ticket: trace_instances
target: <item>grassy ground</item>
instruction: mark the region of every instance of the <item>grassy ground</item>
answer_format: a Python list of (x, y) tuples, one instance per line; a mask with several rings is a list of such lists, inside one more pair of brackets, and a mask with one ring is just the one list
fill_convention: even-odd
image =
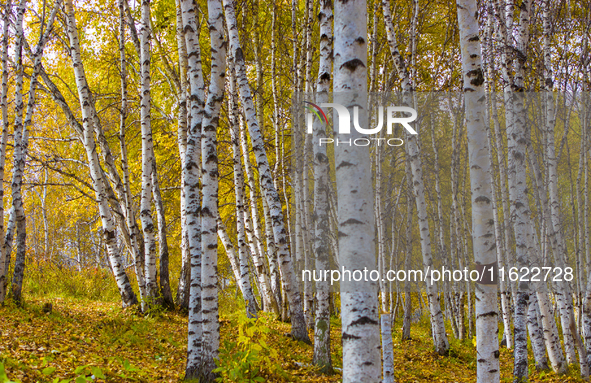
[[(155, 312), (146, 317), (137, 315), (133, 310), (120, 310), (118, 303), (103, 302), (80, 299), (54, 297), (50, 299), (30, 298), (21, 309), (9, 304), (0, 308), (0, 360), (10, 380), (24, 382), (128, 382), (177, 382), (182, 379), (186, 353), (186, 317), (176, 313)], [(223, 381), (237, 381), (240, 375), (244, 380), (258, 376), (269, 382), (341, 382), (340, 371), (331, 376), (321, 375), (310, 365), (312, 358), (312, 347), (292, 340), (285, 335), (289, 330), (289, 325), (264, 316), (257, 321), (248, 320), (238, 313), (221, 315)], [(394, 326), (395, 375), (398, 382), (474, 382), (476, 378), (475, 348), (471, 340), (461, 341), (451, 339), (451, 350), (448, 358), (433, 353), (427, 318), (412, 326), (413, 341), (400, 343), (401, 322), (397, 321)], [(579, 382), (575, 368), (568, 376), (558, 377), (551, 373), (538, 373), (531, 370), (531, 380), (549, 382)], [(335, 367), (341, 368), (340, 330), (336, 317), (333, 321), (333, 359)], [(510, 382), (512, 367), (511, 352), (501, 349), (502, 381)], [(52, 313), (45, 313), (42, 306), (50, 300), (52, 304)], [(0, 367), (0, 383), (5, 381)]]

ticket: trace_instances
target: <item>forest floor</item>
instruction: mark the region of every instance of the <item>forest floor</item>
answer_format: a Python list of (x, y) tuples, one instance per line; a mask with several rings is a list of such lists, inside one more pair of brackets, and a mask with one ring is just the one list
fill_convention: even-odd
[[(187, 317), (177, 313), (154, 312), (147, 316), (140, 316), (133, 310), (122, 310), (117, 303), (113, 303), (66, 298), (43, 299), (30, 297), (21, 309), (9, 304), (0, 308), (0, 383), (9, 381), (22, 382), (80, 383), (90, 381), (103, 382), (179, 382), (183, 378), (186, 354), (186, 339)], [(321, 375), (311, 366), (313, 347), (285, 336), (289, 331), (289, 324), (275, 321), (264, 315), (257, 322), (236, 314), (221, 314), (221, 359), (223, 363), (223, 381), (316, 382), (338, 382), (343, 379), (338, 371), (333, 375)], [(413, 324), (411, 341), (400, 343), (401, 323), (398, 319), (393, 328), (394, 340), (395, 374), (397, 382), (476, 382), (475, 346), (471, 340), (459, 341), (451, 338), (450, 356), (442, 357), (433, 352), (427, 319), (423, 318), (419, 323)], [(580, 382), (575, 368), (566, 376), (558, 377), (551, 373), (530, 371), (531, 381), (558, 382)], [(335, 367), (341, 368), (342, 352), (340, 330), (337, 319), (332, 320), (332, 354)], [(512, 353), (504, 347), (501, 351), (502, 382), (511, 382), (512, 365)], [(44, 312), (43, 305), (52, 302), (52, 313)], [(252, 381), (257, 376), (263, 378)]]

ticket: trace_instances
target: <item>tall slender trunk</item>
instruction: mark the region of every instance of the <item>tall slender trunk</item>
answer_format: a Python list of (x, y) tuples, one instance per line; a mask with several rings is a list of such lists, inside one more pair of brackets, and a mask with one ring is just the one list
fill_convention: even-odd
[[(187, 113), (189, 100), (187, 98), (188, 78), (187, 80), (188, 66), (188, 56), (182, 17), (181, 0), (175, 0), (176, 6), (176, 33), (177, 45), (179, 52), (179, 62), (180, 82), (177, 137), (177, 143), (179, 150), (181, 169), (185, 168), (187, 144), (188, 117)], [(185, 173), (181, 170), (180, 191), (180, 211), (181, 233), (181, 268), (176, 296), (177, 304), (183, 309), (188, 310), (190, 278), (190, 256), (189, 251), (186, 209), (187, 200), (185, 192)]]
[[(12, 10), (11, 0), (7, 0), (4, 7), (3, 18), (2, 57), (2, 86), (0, 98), (0, 105), (2, 116), (2, 134), (0, 140), (0, 217), (4, 217), (4, 171), (6, 155), (6, 146), (8, 138), (9, 121), (8, 120), (8, 102), (7, 98), (8, 88), (8, 58), (9, 38), (8, 34), (10, 19), (10, 14)], [(4, 219), (0, 220), (0, 304), (4, 302), (7, 290), (7, 277), (10, 254), (7, 254), (7, 249), (5, 245), (5, 234)]]
[[(218, 215), (217, 223), (217, 227), (218, 236), (224, 247), (227, 256), (230, 262), (232, 271), (236, 280), (237, 285), (241, 292), (245, 301), (247, 318), (256, 318), (258, 309), (249, 281), (243, 284), (242, 269), (240, 261), (240, 255), (236, 255), (236, 250), (228, 234), (225, 226), (220, 217)], [(248, 276), (248, 268), (246, 274)]]
[(291, 333), (294, 338), (305, 342), (310, 343), (302, 307), (302, 300), (287, 243), (287, 234), (285, 230), (279, 196), (274, 186), (267, 155), (254, 108), (251, 92), (246, 75), (244, 56), (239, 39), (233, 0), (224, 0), (224, 7), (229, 38), (230, 53), (234, 61), (240, 98), (249, 129), (252, 145), (261, 179), (261, 188), (269, 205), (281, 271), (283, 287), (289, 301), (292, 329)]
[(118, 3), (120, 17), (119, 26), (119, 45), (121, 72), (121, 100), (120, 123), (120, 131), (119, 135), (121, 156), (121, 165), (123, 173), (123, 181), (125, 193), (125, 199), (124, 199), (126, 223), (130, 231), (130, 239), (132, 243), (132, 256), (134, 260), (134, 267), (139, 288), (140, 300), (144, 300), (146, 293), (145, 289), (144, 266), (144, 258), (138, 243), (138, 236), (135, 234), (140, 230), (138, 229), (133, 211), (133, 204), (130, 186), (130, 180), (128, 164), (126, 137), (126, 121), (128, 109), (127, 70), (127, 62), (125, 50), (125, 19), (124, 0), (119, 0)]
[[(488, 143), (485, 122), (485, 95), (481, 48), (479, 40), (477, 15), (477, 5), (475, 0), (457, 0), (457, 8), (462, 62), (465, 114), (467, 128), (470, 174), (472, 217), (472, 231), (474, 259), (477, 267), (482, 274), (496, 269), (497, 261), (492, 201), (490, 149)], [(499, 348), (498, 341), (497, 281), (492, 277), (475, 285), (476, 302), (477, 382), (500, 382)]]
[[(429, 225), (424, 189), (423, 168), (417, 135), (407, 135), (406, 144), (410, 160), (413, 179), (413, 186), (419, 226), (421, 248), (424, 268), (433, 267)], [(409, 106), (413, 105), (411, 92), (412, 88), (407, 67), (400, 53), (394, 32), (389, 2), (384, 0), (382, 6), (390, 51), (397, 71), (402, 81), (402, 88), (404, 92), (403, 103)], [(449, 350), (449, 344), (445, 330), (439, 295), (435, 286), (431, 283), (429, 274), (425, 280), (433, 330), (433, 335), (436, 352), (445, 356)], [(418, 131), (417, 125), (414, 129)]]
[[(22, 199), (22, 185), (28, 149), (28, 139), (29, 135), (28, 128), (31, 124), (34, 109), (37, 80), (41, 67), (41, 61), (45, 44), (49, 38), (57, 12), (62, 2), (57, 1), (50, 15), (45, 28), (33, 54), (33, 73), (31, 77), (27, 103), (27, 112), (23, 122), (22, 117), (23, 108), (22, 101), (22, 77), (17, 80), (17, 97), (16, 102), (14, 138), (15, 144), (13, 158), (12, 197), (15, 214), (17, 233), (16, 243), (17, 247), (12, 285), (13, 299), (17, 302), (21, 301), (25, 265), (26, 247), (26, 221), (24, 207)], [(17, 27), (17, 46), (19, 50), (17, 54), (17, 66), (18, 76), (22, 76), (24, 72), (22, 65), (22, 48), (24, 37), (22, 27)], [(19, 7), (19, 17), (23, 17), (20, 13), (21, 7), (24, 16), (25, 5), (23, 1)]]
[(226, 65), (226, 57), (227, 43), (224, 38), (223, 10), (221, 0), (208, 0), (208, 21), (211, 45), (211, 72), (207, 100), (205, 106), (201, 140), (202, 154), (201, 174), (202, 180), (202, 193), (203, 197), (201, 210), (202, 226), (201, 235), (202, 249), (202, 290), (203, 340), (202, 344), (203, 356), (203, 363), (200, 375), (200, 382), (213, 382), (217, 376), (213, 371), (216, 367), (216, 361), (219, 352), (220, 334), (218, 298), (218, 284), (217, 261), (218, 242), (217, 235), (218, 200), (218, 174), (217, 133), (220, 110), (223, 102)]
[(154, 227), (151, 210), (152, 206), (152, 174), (154, 170), (154, 157), (151, 122), (151, 76), (150, 72), (151, 62), (151, 51), (150, 0), (142, 0), (141, 7), (140, 42), (140, 113), (142, 144), (142, 181), (140, 211), (140, 217), (144, 239), (145, 276), (146, 292), (147, 301), (142, 301), (142, 309), (146, 308), (146, 304), (153, 304), (152, 300), (156, 298), (158, 293), (158, 283), (156, 277), (156, 263)]
[[(335, 146), (335, 161), (338, 205), (339, 257), (340, 265), (348, 270), (377, 269), (375, 258), (375, 218), (372, 204), (373, 196), (369, 151), (368, 147), (344, 146)], [(381, 374), (380, 351), (380, 332), (378, 320), (378, 286), (376, 282), (368, 281), (357, 282), (344, 280), (341, 283), (341, 306), (343, 350), (343, 382), (378, 381)], [(368, 118), (367, 104), (367, 6), (365, 0), (360, 1), (336, 2), (334, 10), (334, 83), (335, 101), (347, 108), (352, 115), (354, 105), (358, 106), (358, 114), (360, 126), (366, 126)], [(353, 139), (362, 136), (356, 131), (346, 135), (336, 134), (337, 139)], [(335, 117), (335, 129), (338, 129), (338, 119)]]
[[(510, 258), (508, 254), (509, 226), (499, 215), (499, 206), (505, 217), (507, 213), (508, 202), (506, 186), (506, 174), (502, 148), (502, 140), (500, 136), (500, 127), (498, 117), (493, 66), (493, 23), (494, 11), (491, 3), (487, 9), (486, 40), (485, 48), (486, 52), (486, 74), (485, 78), (487, 94), (487, 129), (488, 142), (490, 150), (491, 174), (493, 205), (497, 258), (499, 267), (507, 266)], [(510, 293), (507, 289), (507, 282), (500, 279), (499, 284), (504, 332), (503, 337), (509, 350), (513, 348), (513, 339), (511, 331), (511, 316)], [(495, 159), (493, 155), (493, 128), (496, 135), (497, 160), (498, 172), (495, 166)], [(499, 180), (501, 203), (497, 194), (496, 180)], [(491, 119), (488, 115), (492, 112), (493, 127), (489, 125)]]
[(65, 4), (67, 16), (67, 30), (71, 46), (70, 53), (72, 60), (83, 120), (83, 140), (88, 160), (93, 187), (95, 191), (103, 229), (103, 234), (112, 269), (125, 307), (137, 304), (137, 299), (132, 289), (127, 275), (121, 261), (121, 254), (117, 245), (116, 230), (107, 198), (107, 185), (102, 173), (93, 132), (93, 123), (97, 121), (93, 118), (92, 103), (81, 57), (78, 34), (72, 0), (66, 0)]
[[(271, 45), (271, 81), (273, 104), (273, 130), (275, 133), (275, 162), (273, 170), (273, 179), (275, 188), (279, 191), (279, 183), (280, 177), (284, 174), (279, 170), (283, 171), (282, 164), (283, 160), (281, 146), (283, 143), (281, 139), (284, 127), (280, 123), (279, 107), (276, 70), (277, 63), (276, 56), (276, 35), (277, 13), (277, 4), (274, 2), (272, 20)], [(281, 287), (280, 274), (276, 246), (274, 246), (274, 252), (270, 261), (270, 269), (271, 287), (279, 307), (282, 305), (281, 298)], [(271, 235), (273, 234), (271, 217), (267, 207), (267, 213), (265, 217), (267, 230)], [(289, 227), (289, 210), (287, 213), (287, 221)], [(288, 209), (288, 201), (285, 201), (286, 208)], [(288, 233), (291, 231), (288, 226)], [(269, 233), (267, 236), (269, 242)]]
[(202, 363), (202, 313), (201, 290), (201, 212), (199, 176), (201, 160), (201, 129), (203, 116), (205, 88), (201, 66), (201, 60), (196, 17), (198, 10), (192, 0), (181, 0), (183, 26), (188, 56), (190, 95), (190, 126), (187, 133), (187, 141), (184, 166), (182, 170), (185, 183), (184, 187), (186, 200), (185, 213), (188, 238), (188, 250), (190, 262), (189, 314), (188, 333), (187, 363), (185, 374), (185, 379), (190, 379), (198, 377)]
[(248, 317), (256, 317), (258, 310), (258, 306), (253, 292), (251, 287), (248, 263), (248, 256), (249, 250), (246, 242), (245, 225), (244, 184), (244, 178), (242, 168), (240, 145), (240, 133), (237, 118), (238, 111), (233, 95), (235, 91), (235, 77), (233, 73), (233, 62), (228, 58), (228, 69), (230, 80), (228, 103), (228, 109), (231, 139), (232, 141), (234, 177), (234, 186), (236, 205), (236, 218), (239, 268), (239, 275), (237, 280), (243, 295), (246, 305), (246, 312)]
[(47, 212), (47, 185), (49, 181), (49, 175), (48, 170), (46, 167), (44, 170), (44, 183), (41, 196), (41, 204), (43, 224), (44, 239), (43, 246), (44, 260), (50, 262), (52, 261), (50, 245), (49, 240), (49, 220)]
[[(327, 154), (326, 147), (314, 144), (313, 148), (314, 168), (314, 249), (315, 267), (318, 273), (322, 273), (329, 268), (330, 241), (329, 200), (329, 187), (330, 177), (329, 172), (330, 166)], [(314, 333), (314, 362), (323, 372), (328, 373), (332, 372), (332, 365), (330, 339), (330, 328), (329, 285), (327, 280), (318, 280), (316, 284), (316, 295), (317, 305), (315, 314)], [(330, 81), (332, 69), (332, 27), (333, 17), (331, 0), (323, 0), (318, 17), (320, 24), (320, 64), (316, 88), (317, 93), (315, 102), (319, 104), (328, 102), (328, 93), (330, 89)], [(327, 136), (326, 126), (322, 121), (315, 119), (313, 127), (314, 143)]]
[(26, 220), (21, 193), (21, 187), (25, 161), (26, 149), (25, 137), (27, 134), (26, 130), (23, 126), (23, 115), (24, 111), (23, 94), (23, 84), (24, 70), (22, 60), (22, 47), (24, 38), (23, 25), (23, 20), (26, 9), (26, 1), (21, 0), (17, 9), (17, 20), (15, 28), (16, 39), (15, 48), (15, 56), (14, 60), (16, 67), (15, 93), (14, 142), (13, 167), (11, 185), (12, 204), (15, 220), (15, 226), (17, 235), (16, 240), (16, 247), (15, 262), (12, 281), (12, 297), (15, 302), (20, 303), (22, 291), (22, 280), (24, 275), (25, 261), (26, 229)]
[[(558, 267), (566, 268), (566, 244), (562, 235), (562, 218), (558, 190), (557, 157), (555, 150), (554, 130), (556, 119), (554, 105), (555, 101), (552, 93), (553, 87), (552, 69), (551, 68), (550, 37), (549, 1), (545, 1), (543, 13), (544, 35), (544, 88), (543, 99), (546, 114), (545, 118), (547, 167), (548, 175), (548, 185), (550, 212), (549, 224), (551, 241), (555, 262)], [(559, 307), (566, 358), (569, 364), (576, 363), (576, 357), (574, 339), (570, 329), (570, 321), (574, 319), (572, 295), (569, 283), (557, 282), (556, 299)]]
[[(239, 134), (243, 157), (246, 177), (249, 187), (251, 219), (246, 226), (250, 235), (249, 243), (250, 241), (253, 257), (254, 265), (256, 268), (256, 272), (259, 278), (259, 286), (262, 294), (264, 310), (279, 315), (279, 309), (274, 295), (271, 289), (271, 285), (265, 261), (265, 251), (262, 242), (262, 233), (259, 225), (260, 221), (258, 208), (256, 200), (256, 188), (255, 179), (250, 161), (249, 149), (245, 130), (241, 119), (239, 125)], [(244, 210), (244, 214), (248, 216), (247, 210)], [(231, 84), (235, 87), (235, 82)]]

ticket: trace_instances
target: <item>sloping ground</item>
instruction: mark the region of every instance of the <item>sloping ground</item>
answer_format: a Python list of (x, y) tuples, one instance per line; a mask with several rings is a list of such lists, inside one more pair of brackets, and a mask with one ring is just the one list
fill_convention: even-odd
[[(105, 382), (178, 382), (183, 378), (186, 349), (185, 343), (187, 318), (175, 313), (153, 313), (147, 317), (137, 315), (131, 310), (121, 310), (117, 304), (91, 301), (52, 299), (52, 313), (43, 312), (43, 300), (30, 300), (23, 309), (12, 306), (0, 307), (0, 359), (10, 380), (24, 383), (33, 382), (81, 383), (86, 381)], [(311, 364), (313, 347), (292, 340), (284, 334), (289, 332), (289, 324), (270, 320), (266, 315), (256, 321), (234, 314), (222, 318), (222, 351), (223, 381), (245, 381), (259, 377), (257, 381), (280, 382), (341, 382), (340, 372), (331, 376), (319, 375)], [(394, 335), (396, 378), (398, 382), (472, 382), (476, 381), (475, 350), (471, 341), (460, 342), (452, 339), (450, 357), (442, 357), (432, 352), (427, 320), (423, 320), (413, 326), (413, 341), (399, 343), (400, 321), (395, 322)], [(531, 381), (560, 382), (578, 382), (576, 370), (569, 376), (557, 377), (551, 373), (538, 373), (532, 371)], [(336, 326), (338, 321), (333, 320), (333, 359), (336, 367), (341, 367), (340, 329)], [(511, 352), (503, 349), (501, 353), (502, 381), (510, 382), (512, 369)], [(4, 377), (0, 367), (0, 383)]]

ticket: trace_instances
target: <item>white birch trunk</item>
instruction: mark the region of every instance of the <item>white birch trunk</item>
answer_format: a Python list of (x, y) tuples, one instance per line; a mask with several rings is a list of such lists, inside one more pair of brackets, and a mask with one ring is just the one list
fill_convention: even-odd
[[(273, 104), (273, 129), (275, 133), (275, 162), (273, 170), (273, 179), (275, 188), (279, 191), (279, 181), (283, 171), (282, 165), (283, 161), (282, 150), (281, 150), (283, 142), (281, 139), (284, 130), (284, 126), (280, 127), (280, 123), (276, 68), (277, 64), (276, 55), (277, 51), (276, 44), (277, 5), (274, 3), (272, 19), (271, 52), (271, 81)], [(273, 238), (274, 251), (273, 257), (270, 261), (270, 269), (271, 287), (279, 307), (281, 307), (281, 288), (280, 273), (276, 247), (273, 235), (272, 222), (267, 205), (265, 216), (267, 230)], [(290, 231), (289, 204), (285, 201), (285, 205), (288, 210), (287, 212), (288, 234)], [(269, 233), (267, 236), (269, 242)]]
[[(514, 229), (517, 263), (518, 267), (524, 267), (528, 265), (528, 250), (532, 243), (529, 204), (527, 196), (525, 160), (526, 156), (526, 140), (520, 108), (517, 97), (522, 101), (523, 97), (512, 92), (510, 84), (517, 86), (510, 74), (510, 58), (503, 52), (502, 62), (505, 85), (505, 109), (507, 125), (509, 193), (511, 204), (510, 216)], [(524, 382), (528, 380), (527, 340), (527, 310), (529, 298), (529, 285), (525, 283), (519, 283), (515, 304), (514, 331), (515, 336), (514, 363), (513, 373), (515, 382)], [(507, 2), (506, 13), (506, 32), (502, 33), (504, 42), (512, 45), (513, 41), (512, 25), (513, 21), (513, 5)]]
[(549, 370), (548, 362), (546, 356), (546, 350), (542, 334), (538, 320), (538, 310), (539, 308), (536, 296), (537, 295), (531, 294), (527, 317), (527, 325), (530, 336), (531, 344), (537, 371)]
[[(28, 128), (31, 125), (35, 101), (35, 95), (44, 47), (49, 38), (57, 12), (62, 2), (57, 1), (47, 21), (46, 27), (35, 49), (33, 56), (33, 73), (31, 77), (27, 103), (27, 112), (23, 122), (22, 117), (23, 107), (22, 102), (22, 76), (24, 72), (22, 66), (22, 47), (24, 40), (24, 33), (22, 27), (17, 27), (17, 61), (17, 76), (21, 77), (17, 81), (16, 102), (14, 137), (15, 144), (13, 157), (12, 184), (12, 196), (16, 222), (17, 234), (17, 247), (12, 284), (13, 299), (17, 302), (21, 302), (25, 264), (26, 242), (26, 223), (24, 207), (22, 199), (22, 186), (28, 149), (28, 139), (29, 135)], [(17, 17), (23, 17), (25, 9), (25, 1), (19, 7), (19, 13)]]
[[(493, 186), (493, 209), (495, 225), (495, 232), (497, 256), (499, 267), (507, 266), (509, 262), (505, 261), (510, 258), (508, 249), (509, 247), (508, 240), (510, 236), (509, 230), (509, 226), (504, 220), (500, 219), (499, 212), (499, 206), (502, 205), (503, 216), (508, 213), (508, 200), (506, 186), (506, 175), (502, 141), (500, 135), (496, 96), (492, 90), (494, 90), (493, 53), (492, 37), (494, 12), (492, 5), (489, 5), (486, 29), (486, 42), (485, 46), (487, 54), (487, 75), (486, 79), (488, 82), (486, 89), (488, 93), (487, 98), (487, 114), (492, 112), (494, 130), (497, 134), (496, 139), (497, 152), (498, 172), (495, 171), (493, 151), (493, 139), (490, 125), (490, 118), (487, 116), (487, 131), (491, 162), (491, 178)], [(513, 339), (511, 331), (511, 310), (507, 288), (507, 282), (501, 279), (500, 286), (502, 315), (504, 327), (504, 332), (503, 336), (508, 349), (513, 349)], [(502, 202), (500, 205), (497, 195), (495, 180), (500, 179), (501, 198)]]
[[(475, 0), (457, 0), (457, 9), (461, 48), (465, 113), (467, 127), (471, 192), (473, 249), (475, 262), (482, 272), (488, 272), (491, 268), (495, 271), (497, 260), (492, 202), (491, 169), (490, 153), (485, 122), (485, 101), (484, 76), (482, 66), (481, 46), (479, 40), (477, 15), (477, 5)], [(486, 283), (477, 283), (475, 288), (476, 302), (477, 382), (500, 382), (500, 374), (498, 335), (497, 283), (490, 281)]]
[[(23, 81), (24, 73), (22, 53), (24, 36), (23, 27), (23, 20), (26, 9), (26, 1), (21, 0), (17, 9), (17, 13), (15, 29), (15, 36), (16, 40), (15, 45), (14, 59), (15, 65), (15, 91), (14, 134), (13, 132), (14, 142), (13, 167), (11, 185), (12, 207), (11, 214), (14, 214), (14, 221), (17, 235), (16, 240), (17, 250), (15, 256), (15, 262), (12, 281), (12, 297), (15, 302), (20, 303), (22, 284), (22, 279), (24, 274), (25, 260), (26, 230), (26, 220), (21, 193), (21, 188), (25, 157), (24, 139), (23, 118), (24, 109), (23, 96)], [(14, 231), (8, 236), (13, 237)], [(8, 264), (5, 269), (8, 270)]]
[[(253, 257), (253, 261), (259, 280), (259, 285), (263, 301), (264, 310), (279, 315), (279, 309), (276, 301), (271, 289), (271, 285), (265, 262), (264, 249), (261, 242), (261, 231), (260, 231), (258, 210), (256, 202), (256, 187), (251, 166), (247, 139), (242, 117), (239, 118), (239, 134), (241, 147), (245, 167), (244, 167), (249, 186), (250, 198), (250, 207), (251, 215), (249, 218), (247, 209), (244, 210), (245, 229), (249, 236), (249, 242)], [(231, 81), (231, 93), (234, 94), (235, 90), (235, 82), (233, 78)], [(231, 76), (235, 76), (235, 72)]]
[(235, 78), (233, 72), (233, 63), (229, 59), (228, 70), (230, 77), (230, 94), (228, 98), (228, 109), (231, 139), (232, 141), (234, 177), (234, 184), (236, 207), (236, 218), (237, 232), (239, 273), (237, 279), (245, 301), (247, 317), (256, 317), (258, 310), (257, 302), (251, 287), (249, 271), (248, 258), (249, 249), (246, 242), (245, 225), (244, 185), (239, 138), (240, 133), (236, 116), (237, 114), (237, 106), (232, 95), (235, 89)]
[[(9, 121), (8, 120), (8, 102), (7, 98), (8, 88), (8, 58), (9, 38), (8, 34), (10, 19), (10, 14), (12, 10), (11, 0), (7, 0), (4, 6), (3, 19), (2, 56), (2, 86), (0, 98), (0, 107), (2, 115), (2, 134), (0, 140), (0, 217), (4, 217), (4, 173), (6, 154), (6, 146), (8, 138)], [(4, 218), (0, 222), (0, 305), (4, 302), (7, 290), (7, 275), (10, 256), (7, 252), (7, 248), (4, 244), (5, 240), (5, 235)]]
[(140, 302), (145, 298), (145, 286), (144, 271), (143, 267), (144, 263), (143, 256), (138, 242), (139, 238), (136, 234), (139, 230), (137, 226), (133, 210), (133, 204), (130, 186), (126, 139), (125, 135), (126, 131), (126, 120), (128, 111), (127, 102), (128, 104), (127, 75), (127, 61), (125, 51), (125, 19), (124, 0), (119, 0), (118, 4), (120, 16), (119, 29), (119, 45), (121, 72), (121, 94), (120, 131), (119, 135), (121, 156), (121, 165), (123, 173), (123, 181), (125, 193), (124, 199), (126, 222), (130, 232), (130, 239), (132, 243), (132, 256), (134, 260), (134, 267), (139, 288)]
[(395, 383), (394, 372), (394, 358), (392, 334), (392, 314), (388, 313), (383, 313), (380, 315), (381, 323), (382, 351), (383, 367), (383, 376), (382, 383)]
[[(335, 161), (338, 205), (339, 257), (340, 265), (348, 270), (376, 270), (375, 251), (375, 219), (373, 207), (373, 194), (369, 151), (367, 147), (345, 146), (335, 146)], [(378, 318), (378, 286), (376, 282), (368, 281), (357, 282), (344, 280), (341, 283), (341, 305), (343, 356), (343, 382), (378, 382), (381, 374), (379, 322)], [(353, 105), (359, 105), (359, 123), (363, 126), (367, 124), (368, 116), (366, 108), (367, 102), (367, 5), (365, 0), (359, 1), (337, 2), (334, 9), (334, 81), (333, 90), (337, 96), (335, 101), (348, 109), (351, 116), (353, 115)], [(361, 136), (356, 130), (348, 135), (337, 134), (336, 138), (342, 140), (354, 139)], [(338, 120), (335, 114), (335, 129), (338, 129)]]
[(205, 105), (201, 139), (202, 155), (201, 175), (202, 179), (202, 193), (203, 197), (201, 209), (202, 275), (201, 281), (203, 341), (202, 346), (202, 367), (199, 376), (201, 382), (214, 382), (217, 376), (213, 371), (216, 367), (216, 361), (219, 352), (220, 334), (218, 296), (217, 256), (218, 248), (217, 227), (218, 207), (218, 176), (217, 133), (220, 110), (223, 102), (226, 65), (226, 51), (227, 43), (224, 38), (223, 10), (221, 0), (208, 0), (208, 22), (211, 45), (211, 72), (207, 100)]
[[(423, 266), (425, 269), (433, 267), (431, 249), (430, 234), (424, 190), (423, 175), (423, 168), (418, 146), (417, 137), (414, 135), (407, 135), (407, 139), (406, 143), (411, 165), (413, 180), (413, 186), (417, 211), (423, 261)], [(431, 284), (430, 279), (430, 275), (426, 275), (425, 281), (431, 316), (434, 342), (436, 351), (441, 355), (446, 355), (449, 350), (449, 345), (446, 334), (439, 296), (435, 285)], [(409, 74), (405, 63), (400, 53), (394, 32), (390, 9), (390, 5), (388, 1), (382, 1), (382, 7), (390, 51), (394, 60), (394, 64), (402, 81), (402, 87), (405, 94), (403, 102), (407, 105), (412, 106), (412, 100), (410, 92), (412, 91)], [(418, 131), (417, 126), (414, 129)]]
[(261, 179), (261, 188), (269, 205), (280, 266), (284, 290), (289, 301), (292, 330), (291, 334), (296, 339), (310, 343), (302, 308), (301, 296), (287, 244), (287, 234), (285, 230), (279, 196), (274, 186), (261, 132), (257, 121), (250, 89), (247, 78), (243, 52), (240, 45), (233, 0), (223, 0), (230, 45), (230, 53), (234, 61), (236, 71), (238, 86), (241, 102), (248, 125), (252, 145)]
[(188, 55), (190, 94), (190, 126), (188, 132), (184, 166), (182, 170), (185, 183), (184, 187), (186, 200), (185, 211), (188, 239), (188, 252), (190, 256), (190, 283), (187, 362), (185, 373), (185, 379), (198, 378), (202, 362), (202, 323), (201, 300), (201, 227), (199, 174), (201, 150), (201, 128), (203, 116), (205, 87), (201, 68), (200, 48), (198, 39), (196, 17), (197, 10), (192, 0), (181, 0), (183, 27)]
[[(175, 0), (176, 6), (176, 35), (179, 58), (180, 86), (179, 97), (177, 139), (177, 143), (179, 150), (181, 169), (185, 168), (187, 144), (188, 114), (187, 113), (189, 100), (187, 98), (188, 81), (187, 77), (188, 69), (188, 58), (183, 25), (181, 4), (180, 0)], [(190, 256), (188, 248), (188, 233), (187, 228), (186, 205), (185, 182), (184, 173), (181, 170), (180, 193), (181, 251), (181, 269), (176, 296), (177, 304), (183, 309), (188, 310), (189, 289), (190, 281)]]
[[(329, 196), (330, 168), (329, 159), (327, 155), (326, 146), (313, 145), (314, 197), (314, 250), (315, 268), (318, 273), (322, 273), (329, 268), (330, 246)], [(332, 367), (330, 336), (330, 312), (329, 301), (330, 287), (327, 280), (316, 281), (316, 295), (317, 303), (314, 326), (314, 364), (318, 366), (323, 373), (332, 373)], [(328, 102), (328, 93), (330, 89), (330, 81), (332, 69), (332, 27), (333, 17), (331, 0), (323, 0), (318, 16), (320, 24), (320, 63), (316, 88), (317, 93), (315, 102), (319, 104)], [(314, 143), (327, 136), (326, 125), (316, 118), (313, 127)]]
[(153, 303), (158, 293), (158, 283), (156, 277), (156, 246), (151, 208), (152, 200), (152, 176), (154, 160), (151, 121), (151, 77), (150, 73), (151, 57), (150, 0), (142, 0), (141, 7), (140, 42), (140, 114), (142, 145), (142, 181), (140, 211), (140, 217), (144, 239), (144, 246), (146, 298), (149, 301), (142, 301), (142, 310)]
[[(543, 93), (546, 116), (546, 150), (550, 215), (550, 238), (554, 254), (556, 266), (564, 268), (566, 264), (565, 260), (566, 254), (566, 245), (561, 232), (563, 223), (561, 217), (558, 189), (557, 158), (555, 150), (554, 130), (555, 122), (554, 98), (552, 93), (553, 87), (552, 71), (551, 67), (550, 38), (551, 29), (549, 17), (549, 1), (544, 1), (543, 19), (544, 35), (544, 94)], [(576, 356), (573, 335), (570, 330), (570, 321), (574, 316), (570, 286), (563, 282), (557, 282), (556, 298), (559, 306), (565, 352), (569, 364), (576, 363)]]
[(88, 86), (80, 53), (79, 41), (72, 0), (66, 0), (65, 4), (67, 15), (67, 29), (71, 47), (70, 51), (82, 114), (84, 146), (87, 154), (93, 187), (95, 191), (103, 229), (103, 235), (110, 262), (123, 302), (124, 307), (137, 304), (137, 299), (132, 289), (121, 261), (121, 255), (117, 244), (116, 231), (111, 211), (108, 205), (106, 183), (103, 178), (93, 133), (93, 123), (90, 92)]

